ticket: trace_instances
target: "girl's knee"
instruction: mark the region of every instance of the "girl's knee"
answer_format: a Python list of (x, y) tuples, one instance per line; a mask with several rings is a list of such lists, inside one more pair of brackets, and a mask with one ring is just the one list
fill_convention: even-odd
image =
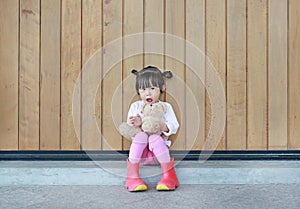
[(134, 143), (148, 143), (148, 135), (144, 132), (140, 132), (136, 134), (133, 140)]
[(160, 141), (164, 143), (164, 139), (159, 135), (158, 134), (154, 134), (150, 136), (149, 137), (149, 143), (154, 142), (155, 142), (158, 141), (156, 142)]
[(151, 135), (149, 138), (149, 150), (153, 151), (156, 157), (163, 155), (169, 156), (169, 150), (166, 144), (165, 143), (164, 139), (159, 135)]

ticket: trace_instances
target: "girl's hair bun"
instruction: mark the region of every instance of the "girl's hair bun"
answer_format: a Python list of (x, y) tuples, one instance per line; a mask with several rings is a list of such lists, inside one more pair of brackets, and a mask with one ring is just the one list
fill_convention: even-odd
[(166, 71), (162, 73), (165, 78), (172, 78), (173, 76), (172, 72), (170, 71)]
[(135, 75), (139, 74), (138, 73), (138, 71), (134, 69), (132, 69), (131, 73)]

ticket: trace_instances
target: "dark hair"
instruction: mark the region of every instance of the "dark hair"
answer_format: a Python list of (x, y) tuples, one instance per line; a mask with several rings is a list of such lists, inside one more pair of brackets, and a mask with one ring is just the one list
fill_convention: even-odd
[(131, 72), (138, 77), (136, 77), (136, 90), (139, 95), (139, 89), (142, 89), (154, 86), (155, 87), (159, 87), (161, 92), (161, 94), (164, 90), (164, 86), (165, 82), (164, 78), (170, 78), (173, 76), (171, 71), (166, 71), (162, 73), (157, 67), (152, 66), (148, 66), (142, 69), (143, 70), (138, 71), (134, 69)]

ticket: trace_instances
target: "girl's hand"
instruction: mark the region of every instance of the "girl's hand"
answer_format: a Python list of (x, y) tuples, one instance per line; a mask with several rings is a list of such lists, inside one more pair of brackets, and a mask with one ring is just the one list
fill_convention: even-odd
[(166, 126), (168, 125), (165, 125), (164, 132), (168, 133), (169, 131), (168, 127)]
[(140, 116), (138, 114), (137, 116), (133, 116), (129, 117), (130, 121), (131, 124), (136, 127), (140, 127), (142, 124), (142, 120)]

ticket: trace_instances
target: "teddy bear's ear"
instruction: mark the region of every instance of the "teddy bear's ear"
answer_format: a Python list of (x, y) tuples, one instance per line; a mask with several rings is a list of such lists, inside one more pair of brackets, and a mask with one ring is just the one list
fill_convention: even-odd
[(138, 75), (138, 71), (134, 69), (132, 69), (131, 73), (137, 76)]
[(166, 71), (162, 73), (165, 78), (172, 78), (173, 76), (172, 72), (170, 71)]

